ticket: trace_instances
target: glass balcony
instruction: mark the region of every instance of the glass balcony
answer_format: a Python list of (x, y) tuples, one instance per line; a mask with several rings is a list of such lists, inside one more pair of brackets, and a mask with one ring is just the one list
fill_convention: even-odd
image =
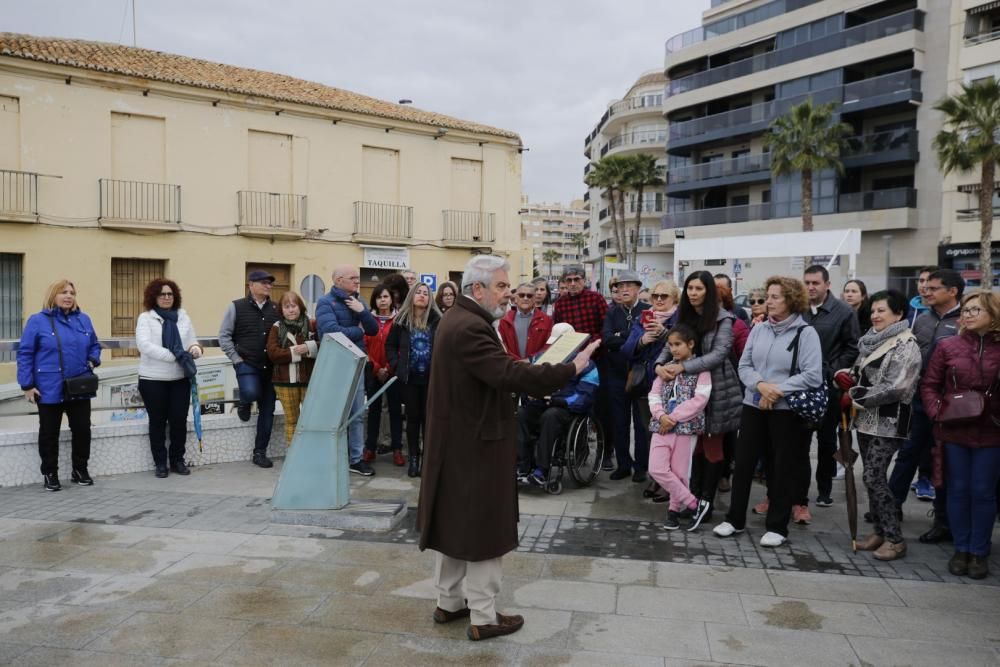
[(905, 31), (923, 29), (924, 11), (910, 10), (851, 28), (801, 44), (748, 58), (684, 77), (670, 80), (665, 93), (670, 96), (766, 70), (859, 44), (876, 40)]
[(665, 144), (668, 130), (665, 128), (654, 130), (628, 132), (612, 138), (601, 150), (602, 157), (611, 151), (620, 148), (635, 146)]
[(900, 208), (915, 208), (917, 203), (917, 190), (910, 188), (893, 189), (841, 194), (838, 198), (838, 212), (843, 213), (851, 212)]
[(668, 172), (668, 184), (670, 185), (715, 179), (760, 171), (766, 171), (770, 170), (771, 158), (770, 153), (763, 153), (759, 154), (748, 154), (725, 160), (717, 160), (674, 169)]
[(1000, 29), (989, 32), (986, 32), (965, 37), (964, 42), (964, 47), (970, 47), (997, 40), (1000, 40)]
[(819, 2), (821, 0), (775, 0), (747, 11), (676, 35), (667, 40), (665, 47), (667, 56), (683, 49), (737, 30)]

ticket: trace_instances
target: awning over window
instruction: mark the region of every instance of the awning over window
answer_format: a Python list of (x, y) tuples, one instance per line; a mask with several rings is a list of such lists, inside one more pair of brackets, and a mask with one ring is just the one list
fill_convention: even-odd
[[(981, 183), (973, 183), (960, 185), (957, 188), (959, 192), (968, 193), (978, 193), (981, 189)], [(994, 185), (995, 191), (1000, 192), (1000, 181), (997, 181)], [(998, 4), (1000, 4), (1000, 0), (998, 0)]]
[(994, 0), (967, 10), (967, 14), (972, 15), (984, 13), (1000, 7), (1000, 0)]

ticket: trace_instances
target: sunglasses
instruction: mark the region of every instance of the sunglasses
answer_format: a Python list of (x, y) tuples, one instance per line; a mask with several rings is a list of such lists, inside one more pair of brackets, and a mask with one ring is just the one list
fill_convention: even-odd
[(175, 295), (171, 292), (162, 292), (157, 296), (167, 298), (171, 298)]
[(750, 299), (749, 298), (748, 303), (756, 305), (763, 305), (766, 303), (766, 299)]
[(527, 299), (530, 298), (534, 298), (534, 293), (518, 293), (515, 295), (519, 298), (523, 298)]
[(652, 299), (661, 300), (668, 299), (672, 297), (668, 294), (658, 293), (654, 293), (650, 295)]

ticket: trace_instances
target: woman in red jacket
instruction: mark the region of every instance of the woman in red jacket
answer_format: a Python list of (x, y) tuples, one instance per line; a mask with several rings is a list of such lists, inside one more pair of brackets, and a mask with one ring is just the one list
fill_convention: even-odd
[[(371, 296), (370, 307), (379, 324), (379, 331), (376, 335), (364, 337), (369, 360), (366, 366), (366, 395), (371, 396), (388, 380), (391, 375), (385, 352), (385, 342), (396, 315), (396, 311), (392, 289), (386, 283), (381, 283), (374, 288)], [(371, 464), (376, 458), (382, 411), (383, 398), (387, 400), (389, 414), (391, 447), (393, 464), (401, 467), (406, 463), (402, 451), (402, 403), (400, 385), (397, 381), (369, 406), (367, 418), (367, 432), (363, 460)]]
[(981, 579), (988, 575), (987, 559), (997, 510), (996, 491), (1000, 473), (1000, 297), (987, 291), (968, 293), (961, 301), (960, 335), (938, 341), (920, 387), (922, 402), (934, 426), (934, 437), (944, 447), (948, 518), (954, 539), (955, 552), (949, 563), (949, 570), (953, 575)]

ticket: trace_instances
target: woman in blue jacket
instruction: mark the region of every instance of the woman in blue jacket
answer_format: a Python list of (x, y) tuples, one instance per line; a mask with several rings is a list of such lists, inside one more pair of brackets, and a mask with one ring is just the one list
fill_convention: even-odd
[(31, 316), (25, 326), (17, 352), (17, 368), (18, 382), (28, 401), (37, 405), (39, 416), (39, 452), (45, 489), (56, 492), (61, 488), (58, 476), (59, 437), (62, 417), (66, 413), (72, 435), (72, 480), (79, 485), (89, 486), (94, 484), (87, 470), (90, 451), (90, 402), (94, 395), (68, 397), (65, 392), (64, 379), (92, 373), (92, 369), (100, 364), (100, 346), (90, 318), (78, 308), (74, 283), (64, 279), (53, 283), (49, 288), (42, 311)]

